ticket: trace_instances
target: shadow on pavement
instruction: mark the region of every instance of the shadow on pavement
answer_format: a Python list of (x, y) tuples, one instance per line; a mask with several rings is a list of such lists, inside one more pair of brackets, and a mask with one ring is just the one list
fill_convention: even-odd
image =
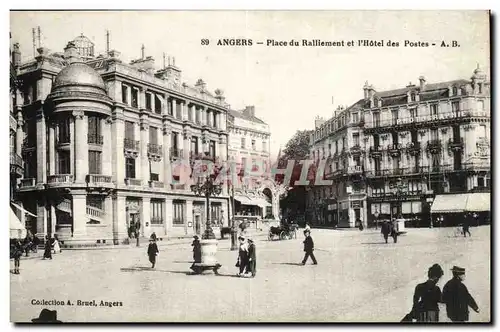
[(302, 266), (302, 264), (300, 263), (273, 263), (271, 264), (278, 265), (287, 265), (298, 266)]
[(371, 245), (387, 245), (393, 243), (391, 242), (387, 243), (383, 242), (368, 242), (366, 243), (362, 243), (360, 244)]
[(182, 261), (177, 260), (173, 261), (173, 263), (192, 263), (195, 261)]
[(226, 277), (241, 278), (244, 279), (244, 277), (241, 277), (235, 274), (229, 274), (219, 273), (215, 275), (219, 276)]
[(120, 271), (125, 272), (136, 272), (145, 271), (152, 272), (171, 273), (175, 273), (179, 274), (190, 275), (194, 273), (187, 271), (175, 271), (163, 270), (149, 267), (137, 266), (139, 267), (121, 268)]

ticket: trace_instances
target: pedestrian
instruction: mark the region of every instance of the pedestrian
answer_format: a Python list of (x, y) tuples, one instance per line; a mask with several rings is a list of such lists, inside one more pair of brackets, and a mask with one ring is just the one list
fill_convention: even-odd
[(306, 223), (304, 232), (305, 231), (310, 231), (311, 229), (310, 225), (307, 223)]
[(467, 288), (463, 283), (465, 276), (465, 268), (454, 266), (452, 269), (453, 278), (446, 283), (443, 289), (442, 300), (446, 304), (447, 316), (454, 322), (467, 322), (469, 319), (469, 305), (475, 312), (479, 313), (479, 309), (474, 299), (469, 292)]
[(356, 224), (358, 225), (358, 229), (361, 231), (363, 231), (364, 227), (361, 219), (358, 217), (356, 220)]
[(251, 274), (252, 277), (255, 277), (256, 273), (256, 250), (254, 242), (252, 238), (247, 238), (248, 244), (248, 261), (247, 270), (246, 272)]
[(139, 247), (139, 240), (140, 228), (141, 226), (140, 221), (137, 221), (135, 224), (135, 232), (136, 242), (136, 246)]
[(153, 239), (155, 240), (153, 241), (157, 241), (157, 234), (156, 236), (155, 232), (153, 232), (150, 237)]
[(413, 298), (413, 317), (419, 322), (439, 322), (439, 310), (438, 303), (441, 302), (441, 291), (437, 284), (444, 273), (440, 265), (438, 264), (433, 264), (428, 270), (428, 279), (427, 281), (416, 286)]
[(464, 222), (462, 228), (463, 228), (462, 231), (465, 238), (467, 233), (469, 234), (469, 237), (471, 237), (471, 234), (469, 230), (470, 225), (470, 221), (473, 217), (472, 218), (472, 214), (467, 214), (464, 219)]
[(47, 258), (52, 260), (52, 249), (51, 238), (48, 234), (45, 238), (44, 248), (44, 252), (43, 259), (47, 259)]
[(242, 276), (242, 275), (248, 264), (248, 246), (245, 240), (244, 236), (240, 235), (238, 238), (239, 242), (240, 240), (239, 247), (238, 258), (237, 260), (236, 267), (239, 267), (239, 271), (238, 276)]
[(391, 224), (391, 235), (393, 238), (394, 243), (397, 243), (398, 233), (398, 223), (396, 219), (394, 217)]
[(314, 265), (317, 265), (317, 262), (313, 252), (314, 250), (314, 242), (311, 236), (310, 237), (310, 233), (309, 229), (304, 231), (305, 239), (303, 242), (304, 246), (304, 251), (305, 253), (304, 258), (301, 265), (305, 265), (306, 261), (310, 256), (312, 260)]
[(388, 239), (389, 235), (391, 232), (391, 227), (389, 223), (389, 222), (386, 221), (388, 220), (384, 220), (381, 225), (381, 232), (385, 240), (385, 243), (388, 243)]
[(57, 236), (58, 235), (54, 235), (54, 238), (52, 246), (53, 248), (54, 254), (56, 253), (60, 253), (62, 252), (60, 246)]
[(19, 239), (15, 239), (12, 246), (11, 247), (11, 255), (14, 260), (14, 274), (20, 274), (19, 267), (20, 269), (20, 260), (23, 253), (23, 247), (21, 242)]
[(158, 247), (156, 243), (156, 240), (151, 237), (149, 241), (150, 241), (149, 245), (148, 246), (147, 253), (150, 261), (152, 265), (152, 268), (154, 268), (156, 263), (156, 257), (158, 256), (159, 252)]
[(201, 263), (201, 245), (198, 234), (193, 236), (194, 239), (192, 243), (193, 249), (193, 260), (194, 260), (193, 264), (196, 263)]

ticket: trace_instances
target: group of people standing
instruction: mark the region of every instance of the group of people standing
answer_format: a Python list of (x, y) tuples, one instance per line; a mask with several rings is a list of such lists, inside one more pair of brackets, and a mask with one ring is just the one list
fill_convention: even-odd
[(388, 238), (390, 235), (393, 239), (393, 243), (397, 243), (398, 234), (399, 230), (398, 227), (398, 223), (396, 219), (392, 219), (392, 221), (384, 221), (381, 225), (381, 233), (384, 237), (385, 243), (388, 243)]
[[(21, 239), (11, 239), (10, 248), (10, 256), (14, 261), (14, 269), (13, 274), (20, 274), (20, 261), (24, 252), (28, 258), (28, 252), (32, 246), (37, 246), (39, 241), (37, 237), (30, 234), (29, 232), (26, 237), (22, 242)], [(48, 259), (52, 259), (52, 253), (61, 253), (62, 251), (56, 234), (53, 238), (48, 234), (45, 238), (43, 260)]]
[(465, 276), (465, 269), (457, 266), (455, 266), (451, 269), (453, 277), (445, 285), (442, 292), (437, 284), (444, 274), (443, 270), (439, 264), (435, 264), (428, 269), (428, 280), (416, 286), (413, 298), (413, 307), (411, 311), (402, 321), (410, 321), (414, 319), (418, 322), (439, 322), (439, 303), (445, 304), (448, 318), (453, 322), (467, 322), (469, 319), (469, 306), (475, 311), (479, 312), (478, 306), (466, 287), (463, 283)]
[(239, 243), (239, 248), (237, 261), (235, 266), (239, 268), (238, 276), (247, 276), (249, 275), (253, 278), (256, 274), (256, 249), (255, 244), (252, 238), (250, 237), (245, 238), (244, 234), (238, 237)]

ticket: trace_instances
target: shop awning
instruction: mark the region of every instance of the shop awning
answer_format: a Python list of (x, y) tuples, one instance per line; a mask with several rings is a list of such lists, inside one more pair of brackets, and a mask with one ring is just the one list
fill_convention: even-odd
[(18, 205), (18, 204), (11, 202), (10, 202), (12, 206), (29, 215), (35, 217), (36, 217), (38, 216), (34, 214)]
[(468, 196), (467, 203), (465, 209), (467, 211), (479, 212), (486, 211), (490, 211), (490, 193), (469, 193)]
[(26, 229), (12, 209), (10, 209), (9, 224), (10, 222), (10, 238), (19, 238), (21, 239), (26, 237)]
[(468, 197), (468, 194), (452, 194), (448, 195), (436, 195), (431, 207), (431, 213), (455, 213), (464, 212), (465, 210)]
[(249, 197), (241, 195), (236, 195), (235, 194), (234, 199), (240, 202), (241, 204), (246, 205), (256, 205)]

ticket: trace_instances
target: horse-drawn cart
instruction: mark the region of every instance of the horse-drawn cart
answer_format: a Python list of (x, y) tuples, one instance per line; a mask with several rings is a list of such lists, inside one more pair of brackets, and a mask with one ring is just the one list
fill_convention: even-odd
[(296, 233), (298, 228), (298, 224), (284, 224), (286, 225), (275, 226), (271, 226), (269, 230), (268, 236), (268, 240), (273, 240), (277, 238), (280, 240), (292, 239), (297, 237)]

